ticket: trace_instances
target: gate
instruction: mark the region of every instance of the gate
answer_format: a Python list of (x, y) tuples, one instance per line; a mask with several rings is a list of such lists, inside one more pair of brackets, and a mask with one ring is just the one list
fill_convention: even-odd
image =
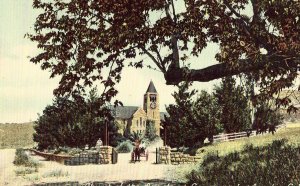
[(113, 147), (112, 152), (112, 164), (116, 164), (118, 159), (118, 153), (117, 152)]

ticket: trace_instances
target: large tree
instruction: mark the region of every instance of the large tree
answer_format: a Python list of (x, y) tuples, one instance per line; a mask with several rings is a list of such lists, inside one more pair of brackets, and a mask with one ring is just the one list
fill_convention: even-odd
[(64, 146), (71, 147), (84, 147), (85, 145), (89, 145), (89, 147), (95, 146), (96, 142), (100, 137), (105, 143), (106, 135), (106, 130), (108, 133), (109, 145), (116, 146), (121, 139), (122, 141), (122, 135), (118, 133), (118, 127), (113, 121), (112, 114), (106, 112), (110, 112), (107, 108), (103, 107), (99, 109), (98, 99), (98, 95), (96, 93), (96, 89), (92, 89), (90, 92), (88, 97), (81, 102), (65, 97), (59, 97), (55, 98), (52, 104), (47, 106), (43, 111), (43, 113), (39, 116), (35, 126), (35, 132), (33, 136), (34, 141), (37, 142), (40, 149), (50, 148), (51, 149)]
[[(30, 60), (34, 63), (40, 63), (42, 69), (47, 69), (52, 72), (51, 77), (61, 76), (60, 86), (53, 92), (58, 95), (69, 93), (75, 95), (83, 90), (86, 85), (91, 86), (94, 81), (100, 81), (105, 87), (100, 100), (102, 104), (117, 94), (114, 85), (120, 81), (122, 69), (126, 65), (141, 67), (147, 65), (141, 56), (148, 56), (154, 63), (150, 67), (161, 71), (164, 75), (167, 84), (176, 84), (185, 80), (202, 82), (243, 73), (253, 77), (261, 87), (262, 92), (261, 96), (267, 98), (284, 88), (292, 85), (297, 76), (297, 67), (300, 61), (300, 26), (299, 21), (300, 5), (298, 1), (288, 0), (284, 1), (278, 0), (205, 0), (145, 0), (141, 1), (125, 0), (72, 0), (68, 1), (52, 0), (45, 2), (41, 0), (33, 0), (33, 7), (41, 11), (34, 26), (35, 33), (27, 35), (31, 40), (37, 42), (42, 52)], [(215, 43), (220, 47), (215, 59), (220, 63), (201, 69), (191, 69), (185, 64), (201, 63), (204, 59), (198, 58), (189, 61), (189, 56), (199, 56), (209, 43)], [(285, 97), (282, 102), (286, 103)]]
[(219, 106), (221, 110), (220, 120), (224, 128), (224, 132), (230, 133), (235, 132), (245, 131), (246, 129), (250, 129), (252, 126), (251, 115), (250, 100), (242, 86), (236, 84), (236, 80), (232, 77), (226, 77), (228, 78), (223, 78), (221, 84), (215, 87), (214, 94), (217, 100)]
[(220, 118), (220, 110), (216, 100), (213, 96), (209, 94), (205, 91), (201, 91), (201, 93), (195, 98), (197, 91), (193, 90), (190, 91), (188, 90), (190, 83), (182, 83), (178, 86), (179, 90), (173, 94), (175, 100), (175, 104), (169, 105), (166, 109), (169, 115), (165, 117), (163, 124), (164, 128), (163, 139), (167, 139), (166, 144), (172, 147), (192, 147), (199, 146), (203, 145), (204, 139), (208, 137), (208, 138), (212, 139), (213, 135), (214, 135), (222, 131), (219, 118)]

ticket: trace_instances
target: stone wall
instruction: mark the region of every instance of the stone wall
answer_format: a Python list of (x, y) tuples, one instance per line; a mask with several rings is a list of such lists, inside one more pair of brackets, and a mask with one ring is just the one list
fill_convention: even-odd
[(76, 155), (73, 157), (64, 161), (64, 164), (67, 165), (77, 165), (94, 164), (98, 164), (99, 162), (99, 153), (96, 151), (85, 151), (81, 153)]
[(171, 151), (170, 147), (164, 146), (166, 147), (160, 147), (159, 150), (158, 154), (159, 158), (158, 159), (158, 163), (166, 164), (170, 164), (170, 163), (175, 165), (177, 164), (194, 163), (199, 161), (200, 159), (200, 157), (196, 156), (192, 156), (188, 154), (184, 154), (181, 152), (171, 152)]
[(101, 146), (99, 150), (98, 151), (94, 150), (92, 150), (84, 151), (79, 154), (75, 155), (69, 159), (65, 160), (64, 163), (66, 165), (76, 165), (95, 164), (111, 164), (112, 162), (112, 151), (113, 147), (107, 146)]
[(188, 154), (184, 154), (181, 152), (171, 152), (170, 156), (171, 158), (171, 163), (174, 164), (178, 164), (193, 163), (198, 162), (200, 159), (200, 157), (194, 156), (192, 156)]

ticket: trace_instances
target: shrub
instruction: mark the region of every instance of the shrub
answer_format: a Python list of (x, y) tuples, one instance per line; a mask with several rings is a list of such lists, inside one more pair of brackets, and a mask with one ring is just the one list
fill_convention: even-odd
[(218, 154), (214, 153), (207, 155), (199, 168), (199, 170), (193, 171), (187, 175), (189, 185), (190, 184), (195, 183), (198, 185), (284, 185), (291, 184), (298, 185), (300, 182), (300, 166), (299, 162), (300, 152), (300, 147), (297, 148), (286, 143), (287, 140), (275, 140), (272, 144), (260, 147), (254, 147), (251, 145), (247, 145), (240, 153), (236, 152), (231, 153), (223, 157), (219, 157)]
[(131, 152), (131, 151), (133, 148), (133, 146), (130, 141), (125, 141), (121, 143), (117, 146), (116, 150), (117, 148), (117, 152), (122, 153), (127, 153)]
[(69, 150), (68, 154), (72, 156), (79, 154), (83, 151), (82, 150), (78, 148), (73, 148)]
[(18, 166), (21, 165), (26, 165), (29, 161), (29, 157), (26, 153), (24, 149), (20, 148), (16, 149), (15, 155), (15, 158), (13, 162), (13, 163)]
[(15, 165), (20, 166), (30, 167), (37, 168), (40, 166), (40, 163), (37, 161), (29, 157), (29, 156), (24, 149), (20, 148), (18, 148), (17, 150), (16, 148), (15, 158), (13, 162)]
[(17, 176), (21, 176), (21, 175), (23, 176), (27, 174), (31, 174), (38, 171), (37, 168), (29, 167), (18, 167), (15, 171), (15, 172)]
[(71, 148), (67, 147), (59, 147), (52, 153), (57, 154), (68, 154), (68, 152), (69, 152)]

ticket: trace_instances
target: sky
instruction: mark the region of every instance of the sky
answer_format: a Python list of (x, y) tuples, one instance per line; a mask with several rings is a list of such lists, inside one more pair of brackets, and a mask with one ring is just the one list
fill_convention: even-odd
[[(33, 121), (37, 119), (39, 113), (41, 114), (44, 108), (52, 103), (53, 97), (53, 90), (58, 86), (59, 78), (50, 79), (50, 73), (46, 71), (41, 71), (40, 66), (30, 62), (30, 57), (33, 57), (37, 52), (36, 44), (23, 36), (27, 33), (31, 32), (38, 12), (32, 8), (32, 0), (0, 0), (0, 92), (0, 123), (19, 123)], [(142, 107), (143, 103), (143, 96), (151, 80), (153, 81), (160, 97), (160, 110), (165, 112), (165, 106), (175, 102), (171, 94), (177, 89), (173, 86), (167, 86), (162, 73), (148, 69), (136, 69), (127, 67), (122, 74), (122, 79), (120, 83), (117, 87), (119, 93), (116, 98), (122, 101), (125, 106), (138, 106)], [(190, 59), (197, 60), (197, 67), (205, 67), (215, 63), (214, 55), (218, 49), (215, 45), (210, 45), (198, 59)], [(218, 81), (212, 81), (208, 83), (202, 83), (198, 82), (194, 83), (193, 88), (200, 90), (206, 90), (210, 92), (213, 90), (213, 86)]]

